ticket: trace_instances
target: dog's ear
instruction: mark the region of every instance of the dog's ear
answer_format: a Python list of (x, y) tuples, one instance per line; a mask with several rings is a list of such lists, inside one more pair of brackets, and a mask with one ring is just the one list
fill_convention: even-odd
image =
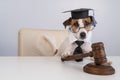
[(71, 25), (71, 22), (72, 18), (70, 16), (70, 18), (63, 22), (63, 24), (65, 27), (66, 29), (66, 25), (67, 26)]

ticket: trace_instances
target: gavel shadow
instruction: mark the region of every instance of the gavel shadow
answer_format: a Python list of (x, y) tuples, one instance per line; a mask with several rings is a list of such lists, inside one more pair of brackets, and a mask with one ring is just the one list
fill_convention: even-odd
[(78, 71), (83, 72), (83, 62), (78, 62), (80, 63), (73, 61), (69, 61), (67, 62), (63, 62), (65, 68), (66, 66), (66, 68), (71, 70), (74, 71)]
[(93, 63), (93, 61), (89, 59), (91, 58), (85, 58), (84, 61), (78, 62), (74, 61), (76, 60), (66, 61), (68, 62), (65, 61), (62, 63), (65, 68), (66, 66), (66, 68), (71, 70), (80, 72), (84, 72), (83, 69), (84, 66), (92, 61)]

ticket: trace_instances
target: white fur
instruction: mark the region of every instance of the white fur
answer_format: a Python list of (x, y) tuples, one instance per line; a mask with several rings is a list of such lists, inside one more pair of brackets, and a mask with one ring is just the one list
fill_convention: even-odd
[[(79, 46), (74, 42), (77, 40), (84, 41), (84, 43), (81, 47), (83, 51), (83, 53), (86, 53), (92, 51), (91, 44), (91, 38), (92, 32), (91, 31), (87, 32), (84, 28), (82, 28), (78, 31), (80, 32), (74, 33), (73, 34), (70, 30), (69, 33), (69, 34), (61, 45), (62, 46), (58, 49), (58, 53), (55, 55), (61, 55), (61, 57), (65, 57), (69, 55), (73, 55), (73, 53), (76, 47)], [(85, 32), (86, 34), (86, 38), (85, 39), (81, 39), (80, 37), (80, 33), (82, 32)]]
[(81, 46), (81, 47), (83, 51), (83, 53), (87, 53), (91, 51), (92, 51), (91, 44), (92, 43), (86, 42)]
[(86, 39), (82, 39), (80, 37), (80, 33), (83, 32), (87, 33), (86, 34), (86, 38), (87, 38), (88, 34), (86, 30), (83, 28), (82, 28), (78, 31), (80, 32), (75, 33), (71, 33), (75, 36), (73, 37), (76, 37), (77, 40), (82, 40), (82, 41)]
[(82, 23), (82, 19), (79, 19), (78, 24), (79, 22), (80, 27), (83, 28), (84, 26), (83, 21)]

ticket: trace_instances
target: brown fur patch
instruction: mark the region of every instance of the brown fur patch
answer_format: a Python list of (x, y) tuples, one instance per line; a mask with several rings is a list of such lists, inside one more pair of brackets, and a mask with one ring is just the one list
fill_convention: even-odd
[(66, 29), (66, 25), (67, 26), (71, 25), (71, 21), (72, 19), (70, 16), (70, 18), (64, 21), (63, 24), (65, 27)]
[[(74, 26), (75, 21), (76, 22), (79, 22), (79, 19), (72, 19), (71, 22), (71, 28), (74, 33), (76, 32), (79, 27)], [(90, 17), (82, 19), (83, 24), (84, 24), (85, 26), (86, 22), (88, 23), (91, 23), (92, 21)], [(89, 31), (91, 27), (90, 25), (84, 28), (87, 29), (85, 30)]]
[(92, 21), (90, 17), (82, 19), (82, 22), (85, 24), (87, 22), (91, 23)]
[[(72, 31), (75, 33), (78, 28), (78, 27), (75, 26), (74, 23), (79, 22), (79, 19), (72, 19), (70, 16), (70, 18), (64, 21), (63, 24), (65, 27), (66, 29), (66, 26), (71, 26)], [(83, 18), (82, 21), (84, 25), (87, 23), (91, 23), (92, 21), (90, 17), (86, 18)], [(91, 27), (89, 24), (87, 27), (84, 28), (88, 31), (89, 31)]]

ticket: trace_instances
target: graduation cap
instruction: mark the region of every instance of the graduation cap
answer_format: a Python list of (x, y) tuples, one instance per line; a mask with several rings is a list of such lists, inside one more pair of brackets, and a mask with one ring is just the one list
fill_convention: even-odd
[(94, 17), (94, 10), (89, 8), (81, 8), (79, 9), (71, 10), (62, 12), (64, 13), (71, 12), (71, 18), (74, 19), (81, 19), (89, 17), (93, 18), (92, 19), (92, 25), (95, 26), (96, 26), (97, 23)]

